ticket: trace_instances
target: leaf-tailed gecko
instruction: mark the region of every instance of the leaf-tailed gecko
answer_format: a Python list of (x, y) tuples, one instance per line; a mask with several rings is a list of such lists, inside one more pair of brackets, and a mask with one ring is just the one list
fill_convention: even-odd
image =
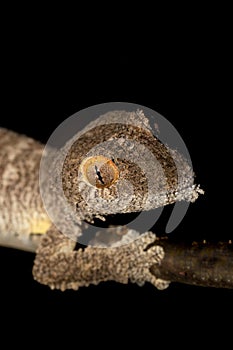
[[(142, 112), (112, 111), (98, 118), (70, 140), (56, 154), (52, 163), (48, 165), (48, 173), (42, 184), (51, 196), (51, 205), (62, 225), (69, 226), (69, 222), (60, 210), (56, 189), (57, 184), (61, 178), (63, 195), (75, 214), (72, 218), (76, 228), (76, 238), (84, 235), (85, 221), (90, 223), (97, 218), (103, 220), (108, 215), (138, 212), (159, 207), (182, 200), (193, 202), (201, 191), (199, 186), (193, 184), (193, 171), (184, 158), (176, 151), (161, 143), (152, 133), (147, 119)], [(124, 233), (125, 228), (120, 228), (118, 238), (135, 236), (133, 240), (126, 241), (121, 244), (113, 244), (106, 248), (93, 245), (77, 249), (75, 240), (62, 233), (52, 221), (44, 207), (39, 188), (39, 171), (44, 145), (26, 136), (0, 128), (0, 244), (3, 245), (36, 252), (33, 273), (35, 279), (53, 289), (76, 289), (103, 281), (112, 280), (123, 283), (135, 282), (142, 286), (147, 280), (159, 289), (165, 289), (170, 282), (153, 274), (151, 268), (160, 265), (166, 253), (163, 247), (152, 232), (146, 232), (140, 235), (129, 229)], [(145, 169), (154, 174), (149, 184), (146, 174), (137, 163), (138, 156), (144, 160)], [(144, 149), (148, 150), (157, 159), (159, 167), (150, 163)], [(142, 146), (139, 152), (137, 147), (132, 147), (133, 143), (138, 143)], [(177, 181), (177, 168), (179, 168), (180, 186)], [(106, 142), (112, 142), (111, 147), (106, 147)], [(126, 202), (130, 193), (132, 201)], [(130, 158), (125, 156), (125, 152), (130, 153)], [(112, 231), (117, 232), (116, 228), (111, 228)], [(115, 146), (118, 152), (114, 153)], [(124, 119), (124, 123), (118, 122)]]

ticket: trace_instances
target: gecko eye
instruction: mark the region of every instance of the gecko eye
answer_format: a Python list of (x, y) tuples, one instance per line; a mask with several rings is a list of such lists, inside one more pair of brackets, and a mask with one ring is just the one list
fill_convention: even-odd
[(98, 188), (104, 188), (109, 187), (118, 180), (119, 176), (119, 171), (116, 165), (113, 161), (113, 160), (107, 158), (103, 156), (95, 156), (93, 157), (89, 157), (84, 159), (81, 164), (80, 167), (82, 173), (86, 181), (92, 185)]

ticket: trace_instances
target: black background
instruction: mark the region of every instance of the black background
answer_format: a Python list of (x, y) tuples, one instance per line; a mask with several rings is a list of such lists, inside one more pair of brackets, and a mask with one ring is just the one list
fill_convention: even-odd
[[(137, 103), (156, 110), (171, 122), (181, 135), (189, 150), (198, 182), (207, 193), (190, 206), (187, 215), (173, 234), (191, 239), (231, 239), (232, 235), (225, 197), (230, 187), (229, 158), (225, 159), (225, 151), (230, 143), (228, 114), (223, 113), (226, 87), (229, 71), (229, 44), (214, 28), (196, 33), (195, 21), (187, 34), (185, 28), (176, 34), (171, 30), (166, 38), (161, 39), (155, 35), (148, 44), (136, 35), (120, 38), (116, 37), (102, 41), (101, 36), (92, 41), (79, 35), (71, 42), (59, 32), (41, 36), (40, 30), (31, 33), (30, 27), (15, 29), (13, 34), (5, 38), (2, 69), (2, 102), (1, 125), (45, 142), (56, 127), (65, 119), (79, 110), (95, 104), (114, 101)], [(230, 323), (226, 321), (226, 314), (233, 315), (233, 290), (197, 287), (173, 283), (166, 291), (157, 291), (150, 283), (141, 288), (134, 284), (122, 285), (111, 282), (81, 289), (77, 292), (69, 291), (52, 291), (34, 281), (31, 272), (34, 258), (33, 254), (5, 248), (0, 248), (0, 261), (2, 320), (7, 329), (25, 329), (24, 340), (29, 328), (35, 342), (39, 341), (41, 334), (52, 334), (51, 339), (82, 339), (84, 329), (90, 333), (85, 339), (88, 346), (93, 336), (100, 346), (106, 343), (106, 332), (112, 341), (121, 344), (123, 335), (128, 334), (134, 341), (138, 337), (146, 343), (153, 337), (155, 343), (161, 336), (166, 342), (171, 331), (175, 330), (174, 344), (182, 342), (187, 333), (192, 342), (201, 343), (200, 337), (204, 336), (206, 344), (218, 334), (220, 325), (225, 325), (223, 339), (227, 340)], [(13, 339), (8, 338), (9, 345)], [(131, 334), (130, 325), (134, 329)], [(55, 324), (56, 330), (51, 330)]]

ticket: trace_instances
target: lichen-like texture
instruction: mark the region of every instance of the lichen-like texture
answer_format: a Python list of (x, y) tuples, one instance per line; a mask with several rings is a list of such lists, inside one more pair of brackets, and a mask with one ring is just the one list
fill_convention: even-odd
[(164, 256), (164, 251), (162, 247), (158, 245), (149, 246), (156, 241), (156, 236), (150, 232), (145, 233), (131, 243), (115, 248), (107, 248), (93, 247), (89, 246), (84, 249), (75, 250), (75, 242), (67, 238), (52, 227), (48, 233), (42, 239), (40, 247), (38, 248), (33, 271), (34, 278), (41, 283), (48, 285), (53, 289), (62, 289), (60, 290), (72, 289), (76, 290), (80, 287), (92, 284), (97, 284), (103, 281), (114, 281), (126, 284), (130, 281), (142, 286), (145, 282), (149, 282), (159, 289), (164, 289), (168, 287), (169, 282), (155, 277), (150, 271), (150, 267), (155, 264), (159, 264)]
[[(152, 232), (141, 234), (124, 226), (114, 227), (107, 234), (103, 243), (103, 235), (98, 233), (90, 238), (83, 229), (86, 223), (94, 224), (96, 219), (104, 220), (108, 217), (151, 210), (182, 200), (193, 202), (202, 191), (194, 182), (194, 175), (191, 165), (177, 150), (171, 149), (160, 141), (153, 133), (148, 119), (142, 111), (129, 112), (122, 110), (108, 112), (97, 118), (73, 136), (58, 150), (47, 146), (41, 160), (43, 146), (35, 141), (4, 129), (0, 129), (0, 232), (0, 244), (32, 250), (38, 245), (33, 272), (36, 280), (53, 288), (62, 290), (71, 289), (77, 290), (79, 287), (111, 280), (122, 283), (132, 282), (141, 285), (148, 281), (161, 290), (169, 285), (168, 281), (152, 274), (152, 266), (160, 266), (164, 260), (164, 250)], [(76, 242), (88, 247), (76, 250)], [(143, 228), (146, 232), (149, 227)]]
[(39, 170), (40, 162), (43, 151), (43, 145), (27, 136), (21, 135), (0, 127), (0, 245), (11, 246), (26, 250), (34, 250), (38, 244), (40, 237), (36, 234), (45, 232), (51, 224), (49, 219), (43, 207), (43, 204), (39, 192)]

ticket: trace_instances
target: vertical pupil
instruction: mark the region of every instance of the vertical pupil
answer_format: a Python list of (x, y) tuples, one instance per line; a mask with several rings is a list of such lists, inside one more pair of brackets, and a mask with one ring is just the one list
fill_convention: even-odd
[(98, 188), (102, 188), (111, 186), (112, 184), (118, 180), (119, 176), (119, 171), (116, 165), (112, 160), (107, 158), (103, 156), (95, 156), (93, 157), (89, 157), (83, 160), (80, 166), (80, 169), (83, 175), (85, 180), (90, 184)]
[(100, 182), (104, 185), (104, 182), (102, 178), (101, 174), (96, 165), (95, 166), (95, 170), (97, 175)]

